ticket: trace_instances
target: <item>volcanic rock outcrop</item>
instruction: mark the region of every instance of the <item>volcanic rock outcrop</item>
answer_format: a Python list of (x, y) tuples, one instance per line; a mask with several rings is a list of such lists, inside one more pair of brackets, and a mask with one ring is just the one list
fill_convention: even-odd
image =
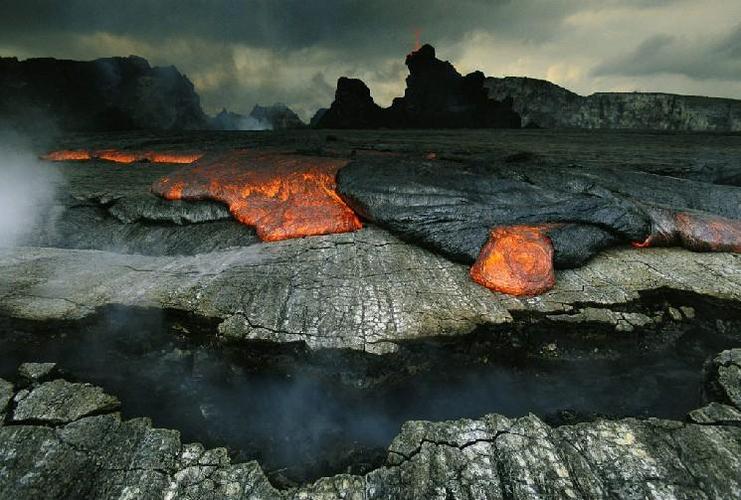
[(511, 101), (499, 101), (489, 98), (484, 85), (485, 76), (479, 70), (462, 77), (449, 62), (437, 59), (433, 46), (425, 45), (407, 56), (406, 61), (409, 73), (405, 95), (395, 99), (389, 108), (382, 108), (373, 101), (368, 88), (361, 80), (342, 77), (338, 81), (335, 100), (327, 111), (312, 121), (317, 128), (520, 128), (520, 117), (512, 108)]
[(616, 92), (601, 92), (586, 96), (582, 96), (545, 80), (520, 77), (490, 78), (484, 84), (491, 98), (501, 100), (510, 99), (514, 109), (522, 118), (522, 126), (527, 127), (558, 128), (587, 128), (704, 131), (728, 132), (741, 130), (741, 101), (732, 99), (643, 92), (620, 93)]
[(131, 56), (98, 59), (86, 62), (48, 58), (39, 58), (20, 61), (16, 58), (0, 58), (0, 122), (14, 127), (35, 130), (47, 127), (65, 130), (80, 130), (99, 131), (145, 129), (201, 129), (207, 127), (207, 118), (201, 108), (199, 99), (191, 82), (174, 67), (152, 67), (142, 57)]
[(269, 123), (272, 130), (288, 130), (305, 128), (306, 126), (294, 111), (284, 104), (280, 103), (276, 103), (270, 106), (265, 106), (255, 105), (251, 111), (249, 116), (259, 121)]
[[(124, 420), (116, 411), (118, 400), (89, 385), (59, 380), (38, 380), (23, 390), (0, 378), (0, 492), (3, 498), (57, 498), (107, 497), (168, 498), (314, 498), (318, 499), (447, 498), (533, 499), (548, 498), (598, 499), (673, 498), (741, 498), (741, 482), (737, 473), (741, 465), (741, 408), (737, 399), (722, 398), (691, 412), (686, 422), (653, 418), (600, 419), (571, 425), (550, 426), (534, 415), (510, 419), (498, 414), (443, 422), (408, 421), (388, 448), (384, 465), (364, 475), (340, 474), (283, 491), (273, 486), (258, 462), (232, 463), (225, 448), (206, 449), (201, 443), (182, 444), (178, 431), (153, 427), (147, 418)], [(711, 362), (708, 384), (725, 394), (738, 394), (741, 369), (741, 352), (737, 349), (724, 351)], [(59, 401), (68, 400), (62, 412)]]
[(237, 113), (227, 111), (225, 108), (210, 120), (211, 128), (218, 130), (288, 130), (305, 128), (306, 126), (301, 120), (295, 112), (285, 105), (280, 103), (277, 103), (271, 106), (265, 106), (255, 105), (249, 115), (245, 116)]

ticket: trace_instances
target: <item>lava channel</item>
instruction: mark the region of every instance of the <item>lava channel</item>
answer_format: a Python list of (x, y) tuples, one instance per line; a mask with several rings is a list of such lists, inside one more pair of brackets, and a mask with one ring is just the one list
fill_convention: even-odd
[(335, 174), (348, 162), (338, 159), (289, 155), (241, 150), (207, 157), (192, 166), (182, 168), (154, 183), (151, 191), (169, 200), (198, 200), (211, 199), (226, 203), (234, 217), (242, 223), (255, 227), (258, 236), (265, 241), (274, 241), (316, 235), (349, 232), (362, 228), (361, 220), (336, 193)]
[(118, 163), (128, 164), (138, 162), (183, 164), (189, 164), (195, 162), (204, 155), (201, 153), (164, 152), (148, 151), (132, 151), (112, 149), (106, 149), (102, 150), (60, 150), (51, 152), (42, 156), (41, 159), (51, 161), (76, 161), (103, 160)]
[(482, 249), (477, 260), (470, 269), (470, 275), (474, 281), (492, 290), (515, 296), (535, 296), (550, 290), (555, 284), (555, 276), (553, 262), (554, 251), (552, 243), (546, 233), (553, 225), (531, 226), (518, 225), (497, 227), (491, 230), (489, 239)]

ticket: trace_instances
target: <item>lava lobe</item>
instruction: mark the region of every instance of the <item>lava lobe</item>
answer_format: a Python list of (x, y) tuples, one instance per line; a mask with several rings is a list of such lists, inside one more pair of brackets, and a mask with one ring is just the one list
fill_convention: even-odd
[(202, 153), (165, 152), (147, 151), (134, 151), (110, 149), (102, 150), (63, 150), (53, 151), (42, 156), (41, 159), (51, 161), (75, 161), (102, 160), (127, 164), (138, 162), (188, 164), (192, 163), (202, 157)]
[(234, 217), (240, 222), (255, 227), (258, 235), (263, 241), (275, 241), (306, 236), (348, 232), (360, 229), (362, 225), (359, 218), (336, 193), (335, 175), (347, 162), (343, 160), (240, 150), (206, 157), (192, 166), (184, 167), (154, 183), (151, 191), (169, 200), (198, 200), (211, 199), (226, 203)]
[(515, 296), (532, 296), (544, 293), (555, 285), (555, 277), (553, 261), (554, 251), (552, 243), (546, 232), (550, 227), (549, 225), (535, 226), (516, 225), (518, 226), (503, 226), (492, 229), (488, 240), (482, 249), (479, 257), (470, 269), (470, 275), (474, 281), (490, 289)]

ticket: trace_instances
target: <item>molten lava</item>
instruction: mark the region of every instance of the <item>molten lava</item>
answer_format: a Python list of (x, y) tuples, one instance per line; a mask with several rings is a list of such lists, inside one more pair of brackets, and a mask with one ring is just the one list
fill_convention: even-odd
[(677, 245), (695, 251), (732, 252), (741, 254), (741, 220), (731, 219), (713, 215), (689, 212), (681, 212), (652, 207), (646, 210), (651, 215), (652, 225), (652, 232), (644, 242), (634, 242), (633, 247), (642, 248), (654, 246), (670, 246)]
[(478, 258), (470, 270), (470, 275), (474, 281), (490, 289), (515, 296), (534, 296), (550, 290), (555, 284), (553, 261), (554, 250), (550, 239), (546, 234), (546, 230), (554, 226), (545, 225), (541, 226), (502, 226), (493, 229)]
[(83, 150), (60, 150), (58, 151), (54, 151), (42, 156), (41, 159), (51, 161), (83, 161), (92, 159), (90, 152)]
[(138, 162), (163, 163), (188, 164), (195, 162), (204, 155), (200, 153), (162, 152), (148, 151), (133, 151), (110, 149), (92, 151), (84, 150), (64, 150), (54, 151), (42, 156), (42, 160), (57, 161), (71, 161), (102, 160), (127, 164)]
[(158, 181), (152, 186), (153, 192), (169, 200), (195, 200), (212, 199), (226, 203), (234, 217), (240, 222), (255, 227), (258, 235), (263, 241), (274, 241), (307, 236), (354, 231), (362, 227), (360, 220), (338, 195), (335, 190), (335, 176), (338, 170), (346, 164), (345, 160), (247, 151), (242, 150), (205, 158), (193, 166), (185, 167)]

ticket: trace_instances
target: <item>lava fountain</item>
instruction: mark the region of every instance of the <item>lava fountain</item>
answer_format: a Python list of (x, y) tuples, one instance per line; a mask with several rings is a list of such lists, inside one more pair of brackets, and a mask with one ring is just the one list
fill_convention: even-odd
[(207, 157), (191, 166), (180, 169), (154, 183), (151, 191), (169, 200), (198, 200), (211, 199), (226, 203), (234, 217), (240, 222), (255, 227), (258, 235), (263, 241), (275, 241), (306, 236), (348, 232), (360, 229), (362, 225), (359, 218), (336, 193), (335, 174), (348, 162), (339, 159), (281, 154), (241, 150)]

